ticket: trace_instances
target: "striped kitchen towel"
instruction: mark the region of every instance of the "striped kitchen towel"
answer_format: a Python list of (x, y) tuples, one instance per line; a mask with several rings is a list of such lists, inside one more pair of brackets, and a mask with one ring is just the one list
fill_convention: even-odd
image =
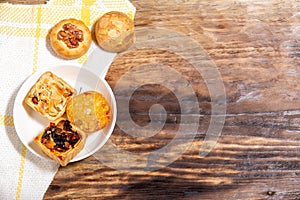
[(80, 58), (73, 60), (64, 60), (54, 56), (52, 51), (46, 41), (46, 37), (50, 28), (59, 21), (66, 18), (74, 18), (81, 19), (85, 24), (91, 28), (94, 22), (104, 13), (113, 10), (117, 10), (126, 13), (132, 18), (135, 16), (135, 7), (127, 0), (84, 0), (80, 1), (76, 0), (50, 0), (47, 4), (39, 5), (14, 5), (7, 3), (0, 3), (0, 64), (1, 82), (0, 86), (1, 90), (0, 95), (0, 157), (1, 161), (0, 168), (0, 200), (23, 199), (42, 199), (44, 194), (52, 180), (59, 166), (53, 162), (45, 162), (45, 160), (34, 155), (22, 144), (17, 135), (14, 127), (13, 112), (13, 104), (18, 90), (22, 84), (30, 75), (38, 70), (55, 65), (66, 64), (83, 64), (91, 51), (98, 47), (93, 42), (88, 53)]

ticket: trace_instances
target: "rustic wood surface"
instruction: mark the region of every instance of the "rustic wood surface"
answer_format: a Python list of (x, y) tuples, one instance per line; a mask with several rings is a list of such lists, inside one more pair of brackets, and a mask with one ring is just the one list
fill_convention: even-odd
[[(133, 50), (118, 56), (111, 66), (106, 78), (112, 88), (125, 73), (137, 66), (156, 62), (167, 65), (180, 72), (196, 92), (201, 111), (191, 114), (191, 118), (200, 116), (198, 132), (188, 150), (174, 162), (167, 166), (152, 172), (121, 171), (107, 166), (92, 156), (82, 161), (60, 168), (43, 199), (217, 199), (300, 199), (300, 87), (299, 83), (300, 45), (300, 1), (264, 0), (215, 0), (131, 1), (137, 8), (135, 22), (136, 28), (163, 28), (179, 32), (198, 42), (216, 65), (222, 77), (226, 92), (227, 113), (224, 128), (216, 146), (206, 157), (199, 157), (199, 150), (203, 142), (211, 117), (210, 95), (204, 80), (186, 60), (175, 53), (158, 49)], [(168, 114), (166, 124), (160, 132), (151, 138), (145, 139), (131, 137), (117, 126), (112, 135), (110, 141), (124, 150), (139, 154), (150, 152), (158, 149), (169, 143), (174, 136), (181, 122), (180, 104), (169, 89), (155, 84), (148, 84), (137, 90), (131, 98), (130, 113), (133, 120), (140, 125), (145, 125), (149, 122), (148, 109), (154, 103), (160, 103), (165, 106)], [(42, 3), (46, 1), (36, 1), (9, 1), (15, 3)], [(119, 119), (124, 123), (129, 120), (119, 111)], [(150, 81), (146, 70), (140, 74)], [(123, 85), (125, 90), (131, 85)], [(194, 126), (187, 122), (186, 127)], [(110, 155), (115, 158), (121, 155)]]

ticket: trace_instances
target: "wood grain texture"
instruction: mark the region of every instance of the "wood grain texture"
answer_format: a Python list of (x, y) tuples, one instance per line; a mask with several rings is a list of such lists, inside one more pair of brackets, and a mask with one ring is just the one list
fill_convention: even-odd
[[(132, 119), (139, 125), (147, 125), (150, 119), (148, 112), (152, 104), (159, 103), (165, 106), (167, 113), (167, 120), (161, 131), (148, 139), (134, 138), (116, 126), (110, 141), (122, 149), (138, 154), (148, 153), (163, 147), (175, 137), (180, 125), (190, 128), (196, 125), (191, 122), (199, 119), (199, 126), (196, 135), (187, 132), (187, 137), (194, 137), (187, 151), (174, 162), (167, 166), (155, 171), (139, 173), (128, 172), (110, 168), (92, 156), (82, 161), (60, 168), (43, 199), (212, 199), (300, 199), (300, 92), (299, 80), (300, 20), (299, 16), (300, 6), (298, 1), (263, 0), (212, 0), (195, 0), (155, 1), (131, 1), (137, 8), (135, 23), (137, 29), (148, 28), (163, 28), (181, 33), (198, 42), (216, 65), (221, 75), (226, 91), (227, 112), (224, 128), (215, 148), (204, 158), (199, 157), (199, 150), (203, 143), (211, 118), (211, 99), (205, 80), (186, 59), (173, 52), (157, 49), (137, 49), (118, 56), (109, 69), (106, 79), (113, 89), (125, 73), (143, 64), (161, 63), (178, 71), (194, 90), (198, 99), (199, 110), (190, 110), (190, 119), (182, 122), (180, 103), (172, 91), (180, 87), (174, 79), (174, 87), (170, 89), (159, 85), (147, 84), (138, 89), (131, 98), (129, 107)], [(123, 85), (124, 93), (119, 93), (126, 98), (126, 92), (134, 84), (134, 80)], [(123, 113), (119, 112), (119, 120), (125, 124), (131, 120)], [(139, 73), (147, 81), (154, 77), (147, 76), (147, 68)], [(197, 57), (196, 53), (191, 50), (189, 57)], [(122, 156), (114, 154), (110, 157)], [(188, 100), (193, 98), (187, 96)]]

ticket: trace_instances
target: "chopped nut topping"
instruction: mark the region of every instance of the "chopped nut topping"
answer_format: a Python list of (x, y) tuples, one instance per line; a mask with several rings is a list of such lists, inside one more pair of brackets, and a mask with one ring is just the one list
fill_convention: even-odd
[(83, 35), (83, 31), (79, 29), (74, 25), (70, 23), (66, 23), (68, 24), (64, 24), (62, 28), (64, 29), (62, 30), (60, 30), (57, 35), (57, 39), (60, 40), (62, 40), (67, 46), (67, 47), (71, 48), (75, 48), (79, 46), (79, 42), (82, 42), (84, 38)]

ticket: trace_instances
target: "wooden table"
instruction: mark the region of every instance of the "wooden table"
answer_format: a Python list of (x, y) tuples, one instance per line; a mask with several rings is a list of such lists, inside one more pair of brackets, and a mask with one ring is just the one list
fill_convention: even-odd
[[(107, 166), (92, 156), (82, 161), (71, 164), (59, 170), (44, 196), (45, 199), (174, 199), (300, 199), (300, 87), (299, 83), (300, 71), (300, 5), (298, 1), (264, 0), (213, 0), (137, 1), (131, 1), (137, 9), (135, 23), (137, 29), (161, 29), (182, 34), (198, 43), (208, 55), (220, 73), (226, 93), (226, 112), (225, 125), (214, 149), (205, 157), (199, 157), (199, 150), (202, 145), (211, 119), (211, 98), (208, 87), (204, 79), (186, 59), (196, 57), (198, 53), (191, 50), (186, 57), (168, 50), (151, 48), (134, 50), (118, 56), (111, 66), (106, 79), (113, 89), (125, 73), (143, 64), (160, 63), (178, 71), (195, 92), (200, 111), (190, 112), (191, 121), (200, 118), (198, 125), (184, 121), (187, 130), (195, 125), (200, 126), (194, 134), (187, 131), (186, 134), (194, 137), (187, 151), (172, 163), (155, 171), (142, 171), (137, 174), (137, 169), (124, 171)], [(123, 150), (139, 155), (155, 151), (171, 142), (183, 121), (179, 102), (169, 88), (154, 84), (148, 84), (136, 90), (130, 101), (130, 115), (138, 125), (147, 125), (150, 120), (148, 113), (149, 107), (156, 102), (164, 105), (167, 111), (167, 120), (162, 130), (150, 138), (134, 138), (116, 126), (110, 141)], [(118, 119), (125, 123), (130, 121), (120, 110)], [(147, 75), (150, 71), (144, 70), (139, 74), (147, 80), (152, 80)], [(41, 3), (45, 1), (25, 1), (25, 3)], [(175, 79), (173, 86), (175, 91), (179, 84)], [(133, 82), (123, 86), (125, 91)], [(115, 154), (110, 157), (117, 157), (122, 155)]]

